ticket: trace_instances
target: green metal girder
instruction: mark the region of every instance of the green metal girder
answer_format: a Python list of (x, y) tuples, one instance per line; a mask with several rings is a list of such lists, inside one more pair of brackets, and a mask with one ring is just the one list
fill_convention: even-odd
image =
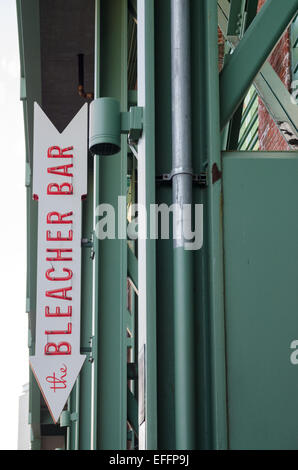
[[(287, 142), (289, 135), (284, 133), (283, 129), (297, 134), (297, 124), (298, 120), (297, 115), (297, 106), (292, 102), (290, 94), (281, 80), (268, 61), (263, 66), (253, 82), (258, 94), (263, 101), (269, 113)], [(234, 130), (234, 115), (231, 122), (232, 128), (230, 130), (232, 138), (230, 143), (227, 148), (231, 149), (236, 149), (235, 144), (236, 136), (233, 140)], [(219, 16), (219, 25), (222, 31), (226, 31), (228, 20), (225, 16)], [(247, 107), (242, 117), (242, 122), (244, 121), (250, 110), (250, 106), (254, 103), (252, 101)], [(296, 149), (296, 144), (291, 146)], [(220, 5), (222, 0), (217, 3)], [(238, 114), (239, 107), (236, 113)], [(225, 37), (227, 38), (226, 32)], [(283, 125), (285, 122), (286, 126)]]
[(273, 118), (285, 140), (294, 148), (298, 148), (298, 108), (297, 104), (293, 103), (289, 92), (277, 74), (268, 62), (266, 62), (254, 82), (257, 91), (267, 109)]
[(228, 123), (242, 100), (245, 96), (254, 79), (277, 42), (296, 13), (298, 8), (298, 0), (284, 0), (281, 8), (280, 3), (273, 0), (268, 0), (263, 7), (250, 26), (229, 60), (224, 67), (220, 75), (220, 118), (221, 130)]
[[(157, 438), (157, 449), (162, 450), (175, 449), (175, 426), (174, 401), (175, 397), (174, 376), (174, 344), (173, 339), (174, 335), (173, 316), (173, 245), (172, 240), (158, 240), (156, 242), (156, 314), (157, 354)], [(170, 0), (164, 0), (155, 3), (155, 20), (154, 24), (156, 45), (155, 52), (156, 80), (155, 87), (155, 100), (158, 105), (158, 111), (156, 115), (155, 137), (156, 141), (155, 154), (156, 175), (169, 173), (171, 168), (171, 130), (172, 126), (171, 105), (171, 21)], [(156, 188), (156, 204), (166, 203), (169, 207), (172, 202), (172, 189), (170, 185), (158, 184)]]
[[(94, 354), (93, 373), (93, 438), (92, 449), (126, 449), (127, 431), (127, 383), (126, 362), (127, 358), (126, 343), (126, 294), (127, 272), (127, 240), (99, 240), (95, 237), (94, 244), (95, 251), (94, 282), (94, 310), (93, 317), (94, 327), (93, 350)], [(96, 0), (95, 90), (95, 97), (114, 97), (120, 101), (121, 111), (127, 112), (127, 0)], [(126, 196), (127, 187), (127, 153), (126, 136), (122, 136), (121, 153), (108, 157), (95, 157), (94, 174), (95, 205), (107, 202), (117, 209), (118, 205), (118, 196)]]
[(228, 24), (230, 11), (230, 2), (227, 0), (221, 0), (217, 2), (218, 12), (218, 21), (222, 32), (225, 37), (227, 37), (228, 28)]
[[(229, 17), (224, 17), (218, 20), (220, 24), (225, 23), (227, 24), (227, 30), (224, 35), (228, 40), (233, 50), (250, 25), (257, 14), (258, 0), (249, 0), (245, 2), (241, 2), (234, 0), (231, 3), (230, 13)], [(238, 107), (232, 118), (228, 127), (228, 132), (227, 141), (224, 147), (231, 150), (236, 150), (238, 147), (239, 136), (241, 130), (244, 99)], [(218, 11), (220, 8), (221, 0), (218, 3)], [(227, 61), (231, 56), (227, 55), (226, 58)]]
[[(92, 313), (93, 279), (93, 271), (92, 248), (82, 248), (81, 288), (81, 347), (90, 347), (92, 343), (90, 343), (92, 334)], [(79, 450), (90, 450), (91, 446), (91, 386), (92, 366), (89, 355), (84, 363), (80, 373), (79, 415)], [(93, 211), (94, 207), (93, 200), (93, 172), (92, 157), (89, 155), (88, 168), (88, 187), (87, 198), (82, 202), (83, 218), (83, 229), (82, 238), (90, 239), (93, 228)]]
[(245, 23), (244, 20), (245, 16), (245, 12), (246, 0), (230, 0), (230, 11), (228, 23), (227, 34), (228, 39), (233, 43), (237, 38), (242, 36), (242, 31)]
[(244, 100), (239, 106), (232, 118), (228, 127), (228, 136), (226, 145), (226, 149), (232, 150), (236, 150), (238, 147), (239, 138), (241, 127), (241, 121), (243, 110)]
[(204, 102), (205, 108), (205, 155), (208, 165), (208, 176), (211, 183), (208, 187), (205, 201), (207, 212), (205, 222), (207, 234), (205, 241), (205, 267), (207, 275), (207, 284), (206, 286), (209, 324), (210, 330), (210, 381), (211, 403), (211, 445), (213, 449), (226, 449), (228, 445), (228, 435), (226, 391), (226, 379), (224, 309), (224, 282), (222, 212), (222, 182), (221, 177), (222, 165), (221, 161), (220, 120), (219, 76), (217, 72), (218, 56), (217, 39), (218, 35), (217, 28), (217, 1), (202, 0), (204, 29), (203, 42), (205, 48), (204, 74), (205, 98)]

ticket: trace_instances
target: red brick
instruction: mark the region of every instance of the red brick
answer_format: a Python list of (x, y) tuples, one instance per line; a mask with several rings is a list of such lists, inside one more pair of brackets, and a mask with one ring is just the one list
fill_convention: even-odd
[[(283, 138), (280, 132), (260, 99), (259, 100), (259, 132), (260, 150), (269, 151), (279, 150), (283, 151), (290, 150), (290, 148)], [(270, 63), (285, 85), (289, 90), (291, 83), (291, 74), (290, 70), (291, 65), (290, 60), (290, 36), (288, 30), (283, 36), (274, 50), (269, 59)], [(259, 0), (258, 8), (261, 9), (266, 0)]]

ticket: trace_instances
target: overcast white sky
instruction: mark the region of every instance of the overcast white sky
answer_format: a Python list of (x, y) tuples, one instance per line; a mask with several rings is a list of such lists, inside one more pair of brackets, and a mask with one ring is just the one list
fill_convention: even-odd
[(22, 105), (19, 98), (20, 92), (20, 75), (18, 41), (17, 25), (15, 0), (0, 0), (0, 148), (1, 174), (0, 195), (1, 205), (0, 228), (0, 291), (1, 295), (0, 362), (1, 377), (0, 388), (0, 450), (17, 449), (18, 411), (18, 398), (22, 391), (22, 385), (28, 381), (27, 319), (25, 310), (26, 262), (26, 223), (25, 160), (24, 130)]

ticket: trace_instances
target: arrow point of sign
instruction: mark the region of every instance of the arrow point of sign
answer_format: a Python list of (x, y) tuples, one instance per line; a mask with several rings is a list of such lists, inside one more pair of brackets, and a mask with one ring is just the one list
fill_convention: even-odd
[(58, 420), (79, 374), (86, 357), (85, 355), (69, 356), (62, 356), (34, 356), (30, 357), (30, 365), (44, 399), (54, 422), (56, 424)]

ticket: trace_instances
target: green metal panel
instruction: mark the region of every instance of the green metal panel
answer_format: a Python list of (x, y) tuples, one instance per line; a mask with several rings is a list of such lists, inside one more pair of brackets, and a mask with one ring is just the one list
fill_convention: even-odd
[(231, 449), (298, 449), (297, 399), (298, 381), (298, 370), (290, 363), (291, 341), (298, 339), (298, 292), (297, 288), (298, 270), (298, 220), (297, 216), (298, 194), (297, 184), (298, 164), (298, 153), (252, 153), (225, 153), (223, 159), (224, 205), (225, 271), (227, 358), (228, 367), (229, 439)]

